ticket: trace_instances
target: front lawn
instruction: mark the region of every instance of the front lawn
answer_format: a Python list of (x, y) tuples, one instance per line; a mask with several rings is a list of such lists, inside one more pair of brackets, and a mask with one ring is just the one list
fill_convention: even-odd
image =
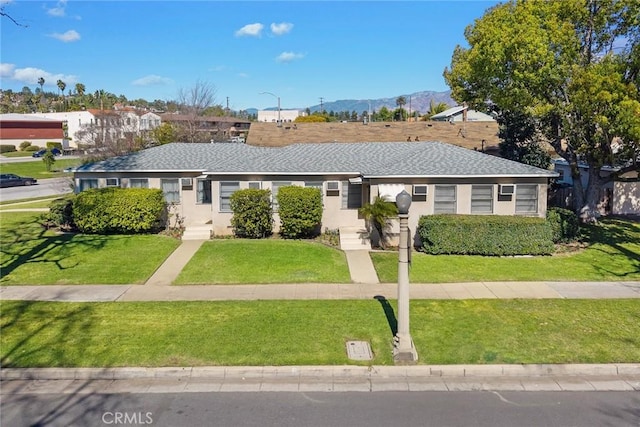
[(131, 284), (144, 283), (179, 244), (179, 240), (157, 235), (135, 235), (131, 236), (115, 235), (106, 236), (74, 234), (60, 234), (45, 230), (37, 223), (38, 213), (5, 213), (0, 213), (0, 239), (2, 243), (0, 250), (0, 284), (7, 285), (36, 284), (40, 285), (61, 284)]
[(46, 179), (67, 176), (71, 176), (71, 174), (62, 172), (63, 170), (70, 167), (79, 166), (81, 163), (81, 159), (67, 159), (56, 157), (56, 161), (52, 166), (52, 171), (47, 173), (43, 159), (34, 159), (34, 161), (9, 163), (3, 163), (1, 167), (3, 173), (9, 173), (27, 177), (32, 177), (38, 179)]
[[(583, 231), (589, 244), (587, 248), (578, 252), (551, 256), (525, 257), (485, 257), (481, 256), (429, 255), (413, 252), (410, 273), (410, 280), (415, 283), (431, 283), (493, 281), (633, 281), (640, 280), (640, 224), (629, 220), (615, 219), (604, 219), (596, 226), (584, 227)], [(370, 253), (381, 282), (396, 282), (398, 257), (396, 253)]]
[(340, 251), (318, 243), (305, 241), (266, 239), (262, 240), (231, 239), (206, 241), (176, 279), (176, 284), (216, 284), (269, 283), (347, 283), (351, 281), (345, 255)]
[[(71, 303), (24, 301), (2, 301), (0, 317), (0, 358), (2, 367), (75, 367), (249, 365), (289, 365), (392, 364), (392, 329), (397, 311), (395, 302), (368, 300), (328, 301), (303, 301), (147, 302)], [(411, 330), (421, 364), (552, 363), (640, 363), (640, 300), (631, 300), (484, 300), (450, 301), (412, 300), (411, 305)], [(369, 362), (355, 362), (347, 358), (345, 344), (347, 340), (363, 340), (371, 343), (374, 359)]]

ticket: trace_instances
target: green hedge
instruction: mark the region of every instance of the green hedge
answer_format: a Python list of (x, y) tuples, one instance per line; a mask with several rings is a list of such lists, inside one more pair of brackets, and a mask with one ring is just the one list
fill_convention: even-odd
[(252, 189), (243, 189), (233, 192), (230, 198), (230, 203), (233, 214), (231, 221), (235, 236), (245, 238), (263, 238), (271, 235), (273, 228), (273, 212), (270, 198), (271, 194), (270, 190)]
[(323, 208), (321, 191), (317, 188), (294, 186), (286, 186), (279, 189), (277, 197), (279, 208), (279, 215), (281, 223), (280, 228), (280, 233), (282, 237), (292, 239), (313, 237), (320, 234)]
[(542, 218), (507, 216), (461, 215), (431, 215), (421, 217), (419, 221), (418, 232), (422, 242), (422, 251), (431, 254), (451, 254), (497, 256), (528, 255), (548, 255), (554, 251), (551, 226)]
[(153, 232), (162, 229), (166, 220), (166, 206), (161, 189), (133, 188), (126, 189), (113, 187), (108, 188), (92, 189), (79, 193), (73, 201), (73, 220), (78, 230), (84, 233), (99, 234), (129, 234)]
[(580, 231), (580, 222), (576, 213), (570, 210), (556, 207), (551, 207), (547, 209), (546, 218), (552, 228), (553, 236), (553, 240), (555, 243), (562, 242), (569, 242), (574, 241), (579, 237)]
[(56, 227), (65, 230), (75, 229), (75, 225), (73, 221), (73, 202), (76, 196), (75, 194), (67, 196), (52, 201), (49, 205), (49, 211), (41, 216), (45, 226), (49, 228)]
[(29, 146), (28, 146), (22, 151), (31, 152), (35, 152), (40, 150), (40, 148), (39, 146), (31, 145)]
[(13, 152), (17, 151), (15, 145), (5, 144), (0, 144), (0, 153), (4, 153)]

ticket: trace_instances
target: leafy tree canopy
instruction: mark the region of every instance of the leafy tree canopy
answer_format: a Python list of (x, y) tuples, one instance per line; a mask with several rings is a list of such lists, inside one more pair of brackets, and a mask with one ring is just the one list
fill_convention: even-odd
[(493, 7), (464, 31), (468, 47), (456, 46), (450, 68), (445, 69), (444, 76), (452, 91), (452, 97), (477, 109), (497, 108), (501, 111), (519, 112), (529, 117), (537, 130), (572, 167), (574, 177), (579, 176), (578, 161), (585, 161), (589, 166), (589, 182), (585, 190), (579, 180), (574, 180), (575, 208), (585, 222), (596, 220), (600, 189), (604, 181), (600, 176), (600, 168), (607, 163), (625, 165), (621, 172), (634, 167), (639, 154), (640, 126), (639, 68), (640, 38), (640, 3), (636, 0), (584, 0), (538, 1), (513, 0)]

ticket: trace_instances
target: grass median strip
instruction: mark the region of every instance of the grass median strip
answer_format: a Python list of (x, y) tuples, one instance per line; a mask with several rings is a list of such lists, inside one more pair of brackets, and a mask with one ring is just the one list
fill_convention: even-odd
[(45, 230), (36, 221), (38, 213), (2, 213), (0, 217), (2, 224), (0, 231), (1, 246), (0, 251), (0, 285), (23, 285), (36, 284), (41, 285), (64, 284), (119, 284), (142, 283), (148, 278), (179, 244), (179, 241), (165, 236), (153, 235), (134, 235), (130, 236), (114, 235), (105, 236), (74, 234), (60, 234)]
[[(344, 344), (349, 340), (370, 341), (374, 354), (372, 364), (391, 365), (393, 312), (397, 312), (394, 300), (388, 305), (375, 300), (315, 301), (68, 303), (24, 301), (2, 301), (0, 349), (2, 367), (72, 367), (254, 365), (306, 365), (367, 364), (348, 360)], [(494, 300), (448, 301), (413, 300), (411, 304), (411, 331), (422, 364), (547, 363), (619, 363), (640, 361), (640, 300)]]
[(32, 177), (38, 179), (44, 179), (62, 177), (71, 175), (63, 172), (64, 169), (70, 167), (79, 166), (83, 160), (79, 159), (66, 159), (56, 158), (55, 162), (52, 166), (52, 171), (48, 173), (42, 159), (27, 162), (3, 163), (2, 166), (2, 173), (9, 173), (24, 176)]
[(347, 283), (351, 281), (346, 259), (343, 252), (319, 243), (303, 241), (269, 239), (261, 240), (237, 239), (207, 241), (194, 256), (176, 280), (176, 284), (218, 284), (293, 283)]
[[(629, 220), (605, 219), (599, 225), (583, 227), (589, 246), (577, 252), (551, 256), (521, 257), (487, 257), (481, 256), (429, 255), (413, 252), (410, 274), (410, 280), (415, 283), (431, 283), (493, 281), (623, 281), (640, 280), (640, 224)], [(397, 282), (397, 253), (372, 253), (371, 257), (381, 282)]]

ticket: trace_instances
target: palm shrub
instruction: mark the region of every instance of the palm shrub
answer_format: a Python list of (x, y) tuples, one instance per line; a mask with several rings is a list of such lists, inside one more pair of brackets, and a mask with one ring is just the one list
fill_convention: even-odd
[(359, 213), (366, 219), (371, 238), (372, 245), (377, 247), (386, 248), (388, 241), (388, 235), (387, 231), (391, 225), (390, 220), (398, 215), (397, 204), (387, 201), (384, 197), (377, 196), (372, 203), (367, 203), (359, 209)]
[(323, 209), (322, 202), (322, 195), (321, 190), (317, 188), (294, 186), (286, 186), (280, 188), (277, 195), (279, 210), (278, 210), (281, 223), (280, 228), (280, 233), (283, 238), (293, 239), (313, 237), (320, 234)]
[(233, 215), (231, 222), (235, 237), (251, 238), (255, 239), (268, 237), (272, 234), (273, 224), (273, 211), (270, 198), (271, 192), (267, 189), (243, 189), (234, 192), (230, 198), (230, 204)]

